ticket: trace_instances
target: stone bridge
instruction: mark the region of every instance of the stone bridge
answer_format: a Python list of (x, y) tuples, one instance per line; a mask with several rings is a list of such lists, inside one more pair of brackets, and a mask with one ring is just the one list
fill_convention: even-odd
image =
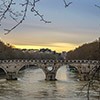
[(35, 65), (40, 68), (42, 69), (45, 74), (45, 80), (52, 81), (56, 80), (56, 75), (57, 71), (61, 66), (65, 65), (69, 65), (73, 66), (78, 70), (80, 77), (81, 80), (85, 80), (86, 76), (86, 75), (93, 67), (98, 66), (99, 66), (99, 61), (93, 60), (0, 60), (0, 68), (3, 69), (6, 74), (6, 79), (9, 80), (17, 80), (19, 71), (25, 66), (34, 65)]

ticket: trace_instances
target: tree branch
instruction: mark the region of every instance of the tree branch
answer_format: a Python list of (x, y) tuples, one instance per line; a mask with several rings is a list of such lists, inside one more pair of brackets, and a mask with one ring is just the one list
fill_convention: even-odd
[(63, 0), (65, 7), (65, 8), (69, 6), (71, 3), (72, 5), (72, 2), (68, 2), (67, 4), (66, 0)]

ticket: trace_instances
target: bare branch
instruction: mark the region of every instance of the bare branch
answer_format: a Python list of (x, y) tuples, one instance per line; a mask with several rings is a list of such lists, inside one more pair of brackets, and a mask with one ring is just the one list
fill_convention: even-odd
[(0, 27), (2, 25), (1, 21), (4, 19), (8, 19), (6, 17), (7, 15), (6, 14), (8, 13), (10, 18), (17, 23), (18, 24), (16, 24), (10, 29), (4, 29), (5, 33), (5, 35), (9, 33), (16, 28), (25, 20), (28, 10), (29, 8), (30, 10), (30, 11), (34, 13), (34, 16), (36, 16), (40, 17), (40, 21), (43, 21), (45, 23), (51, 23), (51, 21), (49, 21), (45, 20), (43, 15), (41, 14), (40, 13), (35, 7), (36, 7), (36, 4), (41, 0), (24, 0), (23, 3), (19, 3), (19, 7), (20, 5), (22, 9), (23, 8), (22, 10), (15, 12), (16, 11), (11, 8), (13, 8), (13, 4), (15, 8), (16, 2), (17, 1), (12, 0), (8, 1), (6, 0), (2, 0), (2, 3), (0, 7)]
[(13, 30), (25, 20), (26, 15), (28, 7), (29, 0), (26, 0), (25, 11), (24, 9), (24, 14), (21, 20), (14, 26), (9, 30), (10, 29), (3, 29), (6, 31), (5, 35), (9, 33)]
[(96, 7), (100, 8), (100, 6), (99, 6), (95, 4)]
[[(7, 13), (10, 8), (12, 4), (13, 0), (11, 0), (6, 9), (1, 16), (0, 21), (1, 24), (1, 21), (4, 17), (5, 19), (5, 14)], [(6, 5), (4, 1), (3, 0), (3, 4)]]
[[(5, 29), (7, 28), (4, 29), (5, 33), (5, 35), (9, 33), (20, 25), (25, 19), (28, 11), (30, 11), (34, 13), (34, 16), (37, 16), (41, 19), (39, 20), (45, 23), (51, 23), (51, 21), (47, 21), (41, 13), (37, 10), (36, 6), (37, 4), (40, 0), (23, 0), (23, 2), (19, 1), (21, 2), (18, 4), (21, 8), (21, 10), (17, 11), (16, 11), (15, 7), (17, 4), (18, 3), (14, 0), (1, 0), (0, 9), (0, 27), (2, 24), (2, 20), (5, 19), (7, 20), (8, 19), (8, 15), (15, 23), (14, 27), (13, 25), (11, 29)], [(65, 7), (65, 8), (69, 6), (71, 3), (72, 5), (72, 2), (68, 2), (68, 3), (64, 0), (63, 0)]]
[(96, 66), (91, 70), (87, 76), (88, 78), (89, 76), (89, 81), (84, 85), (83, 86), (81, 89), (81, 93), (86, 86), (87, 88), (87, 100), (90, 100), (90, 93), (92, 90), (96, 92), (97, 94), (98, 92), (98, 97), (99, 99), (98, 100), (100, 99), (100, 65)]
[(72, 5), (72, 2), (68, 2), (67, 4), (66, 0), (63, 0), (65, 7), (65, 8), (69, 6), (71, 3)]

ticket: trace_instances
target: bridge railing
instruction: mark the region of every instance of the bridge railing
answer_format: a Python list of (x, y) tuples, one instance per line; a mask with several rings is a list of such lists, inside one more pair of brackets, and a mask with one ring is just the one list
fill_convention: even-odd
[(27, 62), (40, 63), (85, 63), (96, 64), (94, 63), (99, 64), (100, 62), (96, 60), (36, 60), (30, 59), (32, 60), (20, 59), (16, 59), (12, 60), (0, 60), (0, 63), (4, 63), (15, 62)]
[(68, 60), (68, 63), (84, 63), (95, 64), (95, 63), (99, 64), (99, 61), (95, 60)]

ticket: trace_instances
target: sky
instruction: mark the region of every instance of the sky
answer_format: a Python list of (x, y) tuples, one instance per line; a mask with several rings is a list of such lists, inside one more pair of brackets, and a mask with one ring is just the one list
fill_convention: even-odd
[[(41, 14), (43, 14), (45, 19), (52, 22), (46, 24), (43, 22), (41, 22), (39, 17), (38, 16), (36, 17), (35, 18), (34, 13), (28, 12), (26, 18), (26, 19), (23, 23), (10, 33), (8, 35), (4, 35), (3, 27), (9, 28), (9, 26), (13, 25), (13, 22), (10, 20), (9, 19), (4, 22), (4, 26), (0, 27), (0, 39), (5, 42), (8, 43), (9, 43), (17, 48), (37, 49), (44, 48), (49, 48), (58, 52), (67, 51), (72, 50), (81, 45), (85, 43), (88, 43), (94, 41), (100, 37), (100, 9), (94, 6), (96, 3), (96, 5), (100, 5), (100, 1), (98, 0), (65, 0), (67, 1), (71, 1), (73, 2), (69, 7), (65, 8), (64, 5), (63, 0), (42, 0), (38, 3), (37, 3), (36, 7)], [(17, 7), (16, 10), (17, 10), (21, 9)]]

